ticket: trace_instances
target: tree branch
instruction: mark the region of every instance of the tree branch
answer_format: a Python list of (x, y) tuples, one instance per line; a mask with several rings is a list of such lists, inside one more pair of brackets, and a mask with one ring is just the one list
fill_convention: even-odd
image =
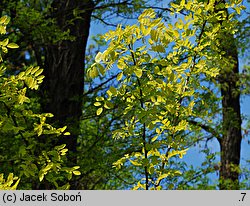
[(117, 24), (113, 24), (108, 22), (101, 18), (95, 15), (92, 15), (92, 17), (100, 21), (104, 24), (108, 26), (117, 27)]
[(99, 89), (104, 85), (110, 81), (116, 78), (117, 76), (117, 74), (112, 76), (111, 77), (102, 83), (95, 87), (89, 90), (85, 93), (84, 92), (83, 97), (88, 95), (94, 92)]
[[(147, 124), (143, 123), (143, 128), (142, 135), (144, 151), (145, 154), (144, 155), (145, 159), (148, 159), (148, 152), (146, 148), (147, 141), (146, 138), (146, 125)], [(140, 91), (140, 100), (141, 108), (144, 109), (143, 97), (143, 93), (142, 92), (140, 79), (137, 76), (137, 80)], [(146, 186), (146, 190), (150, 189), (149, 188), (149, 177), (148, 168), (145, 164), (144, 168), (146, 183), (145, 182)], [(132, 49), (131, 45), (128, 45), (133, 61), (135, 67), (137, 65), (136, 60), (136, 59), (133, 52), (132, 53)]]
[(207, 132), (211, 134), (218, 139), (219, 143), (221, 140), (220, 134), (216, 131), (216, 130), (211, 127), (210, 127), (207, 125), (205, 125), (201, 123), (194, 120), (186, 120), (193, 125), (197, 126), (201, 128)]
[(113, 3), (97, 6), (96, 7), (95, 5), (94, 10), (102, 9), (105, 9), (111, 7), (122, 5), (133, 5), (133, 4), (128, 2), (128, 0), (123, 1), (118, 3)]

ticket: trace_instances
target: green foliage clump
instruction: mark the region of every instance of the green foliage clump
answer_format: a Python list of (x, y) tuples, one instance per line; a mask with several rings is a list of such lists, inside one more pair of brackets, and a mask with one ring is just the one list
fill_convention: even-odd
[[(19, 183), (21, 189), (30, 189), (40, 181), (41, 182), (45, 180), (50, 184), (55, 186), (49, 186), (50, 188), (54, 187), (58, 189), (67, 189), (71, 186), (66, 182), (71, 179), (73, 174), (79, 176), (78, 166), (71, 168), (65, 166), (66, 158), (65, 156), (68, 150), (65, 145), (52, 147), (53, 137), (57, 137), (61, 135), (69, 135), (69, 132), (66, 132), (66, 126), (62, 128), (55, 128), (46, 122), (48, 118), (54, 117), (50, 113), (37, 114), (32, 111), (32, 100), (28, 97), (27, 93), (33, 90), (37, 90), (44, 79), (44, 75), (42, 75), (43, 69), (32, 66), (17, 74), (13, 75), (9, 75), (2, 56), (7, 53), (9, 49), (18, 48), (18, 44), (10, 43), (8, 38), (6, 38), (0, 42), (0, 112), (0, 134), (1, 138), (0, 143), (0, 160), (1, 164), (0, 189), (16, 189)], [(1, 35), (6, 35), (6, 27), (10, 20), (9, 16), (4, 16), (0, 18), (0, 31)], [(9, 173), (6, 181), (3, 173)], [(13, 173), (17, 175), (18, 177), (14, 176)]]

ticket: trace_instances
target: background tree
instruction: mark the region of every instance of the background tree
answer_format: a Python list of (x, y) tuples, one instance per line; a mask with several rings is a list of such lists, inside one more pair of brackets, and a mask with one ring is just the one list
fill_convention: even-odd
[[(238, 49), (233, 35), (234, 31), (227, 32), (223, 31), (220, 38), (219, 36), (217, 41), (220, 41), (219, 48), (224, 54), (224, 58), (229, 59), (231, 64), (226, 64), (222, 67), (220, 76), (219, 81), (221, 85), (221, 90), (223, 114), (223, 121), (222, 138), (219, 140), (221, 148), (221, 155), (220, 184), (220, 189), (239, 189), (239, 170), (238, 170), (240, 162), (241, 142), (242, 138), (241, 127), (242, 121), (241, 117), (240, 104), (240, 94), (239, 71), (239, 64)], [(215, 12), (223, 18), (218, 22), (223, 30), (225, 24), (228, 24), (228, 20), (230, 20), (229, 13), (226, 7), (226, 1), (215, 1)], [(234, 186), (227, 186), (226, 180), (235, 183)], [(240, 13), (239, 11), (236, 12)]]
[[(219, 135), (215, 136), (220, 144), (221, 159), (220, 172), (220, 189), (239, 189), (239, 170), (242, 134), (242, 123), (240, 107), (240, 90), (239, 57), (238, 52), (241, 48), (237, 48), (237, 41), (234, 36), (236, 32), (236, 26), (241, 23), (236, 20), (236, 14), (240, 15), (240, 8), (244, 7), (233, 8), (236, 12), (234, 13), (230, 12), (228, 8), (229, 2), (223, 1), (209, 1), (208, 5), (214, 9), (208, 13), (213, 13), (215, 17), (215, 21), (208, 22), (205, 18), (204, 24), (208, 24), (208, 28), (214, 27), (218, 27), (218, 35), (214, 40), (214, 44), (212, 48), (217, 53), (221, 54), (221, 60), (216, 59), (211, 62), (213, 65), (217, 65), (220, 69), (220, 77), (216, 79), (216, 80), (221, 91), (222, 103), (221, 101), (222, 111), (222, 127)], [(192, 121), (192, 123), (200, 125), (209, 132), (213, 131), (210, 126), (198, 122)], [(230, 25), (231, 29), (229, 30), (224, 28)], [(236, 4), (240, 5), (241, 1), (236, 2)]]

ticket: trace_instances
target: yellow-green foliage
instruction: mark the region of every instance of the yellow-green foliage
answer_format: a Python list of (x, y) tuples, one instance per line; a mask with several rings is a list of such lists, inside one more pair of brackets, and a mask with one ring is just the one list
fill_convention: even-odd
[(16, 189), (18, 184), (20, 180), (20, 178), (16, 177), (14, 177), (13, 173), (10, 173), (7, 178), (7, 180), (4, 179), (4, 175), (2, 174), (0, 174), (0, 190), (14, 190)]
[[(68, 189), (70, 185), (66, 182), (72, 178), (72, 174), (79, 175), (78, 166), (71, 168), (65, 167), (64, 163), (66, 159), (65, 155), (68, 150), (66, 149), (66, 145), (57, 146), (53, 148), (49, 145), (50, 142), (43, 144), (37, 140), (42, 135), (44, 139), (48, 134), (50, 138), (62, 135), (69, 135), (69, 132), (65, 132), (66, 126), (62, 128), (55, 128), (46, 122), (47, 118), (53, 117), (53, 115), (48, 113), (42, 114), (33, 113), (32, 106), (28, 106), (31, 101), (27, 94), (26, 94), (28, 90), (37, 90), (44, 78), (42, 74), (43, 70), (38, 67), (30, 67), (16, 75), (8, 75), (4, 64), (3, 55), (8, 52), (8, 49), (18, 48), (18, 45), (14, 43), (10, 43), (8, 37), (3, 40), (0, 40), (0, 106), (1, 110), (0, 115), (0, 134), (1, 138), (0, 143), (1, 151), (6, 151), (0, 155), (1, 157), (1, 169), (9, 171), (12, 166), (15, 170), (8, 175), (7, 180), (5, 180), (3, 174), (0, 175), (0, 189), (16, 189), (18, 184), (21, 183), (23, 178), (32, 178), (36, 181), (43, 181), (45, 179), (54, 185), (57, 189)], [(5, 35), (6, 33), (6, 27), (10, 20), (9, 16), (4, 16), (0, 18), (0, 34)], [(57, 184), (58, 179), (61, 183), (64, 177), (66, 179), (64, 187)], [(27, 186), (23, 185), (23, 188), (28, 189), (32, 189)], [(37, 154), (38, 150), (42, 153)], [(18, 177), (14, 176), (14, 172)]]
[[(156, 14), (153, 9), (146, 10), (138, 17), (138, 23), (124, 28), (120, 25), (114, 31), (110, 31), (103, 36), (109, 44), (106, 50), (98, 53), (93, 64), (88, 73), (91, 79), (104, 74), (112, 68), (116, 68), (119, 72), (117, 76), (117, 87), (110, 87), (105, 97), (96, 98), (97, 115), (101, 115), (105, 110), (113, 108), (113, 98), (118, 98), (124, 101), (126, 105), (124, 111), (125, 125), (113, 133), (114, 138), (121, 138), (132, 137), (138, 140), (137, 144), (141, 145), (141, 150), (127, 154), (113, 164), (118, 169), (129, 164), (144, 170), (144, 176), (133, 189), (146, 189), (146, 184), (153, 189), (161, 189), (161, 182), (167, 177), (180, 175), (179, 171), (165, 167), (173, 156), (183, 157), (187, 150), (184, 133), (193, 129), (187, 120), (191, 117), (200, 119), (204, 118), (204, 113), (196, 113), (194, 109), (196, 105), (196, 100), (201, 99), (199, 91), (203, 88), (200, 81), (201, 77), (214, 78), (219, 74), (219, 66), (215, 64), (211, 66), (211, 62), (221, 62), (222, 54), (218, 48), (218, 36), (222, 35), (221, 30), (235, 33), (234, 12), (227, 17), (224, 13), (216, 14), (214, 10), (214, 1), (203, 2), (195, 0), (191, 1), (182, 0), (179, 5), (173, 3), (171, 10), (173, 14), (185, 10), (186, 15), (176, 20), (175, 24), (167, 24), (160, 18), (156, 18)], [(233, 8), (238, 14), (242, 8), (239, 1), (225, 4), (226, 8)], [(216, 24), (220, 18), (224, 20), (225, 25)], [(206, 111), (206, 105), (203, 101), (204, 111)]]

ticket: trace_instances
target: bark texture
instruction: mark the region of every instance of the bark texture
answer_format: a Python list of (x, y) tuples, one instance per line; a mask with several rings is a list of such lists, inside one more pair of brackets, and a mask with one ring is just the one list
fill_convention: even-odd
[[(223, 136), (220, 142), (221, 150), (221, 158), (220, 181), (221, 179), (220, 189), (238, 189), (239, 185), (238, 181), (239, 173), (236, 167), (239, 167), (240, 161), (241, 142), (242, 138), (241, 129), (241, 124), (240, 99), (240, 95), (238, 83), (239, 69), (238, 60), (237, 49), (235, 46), (228, 51), (228, 57), (233, 59), (231, 70), (223, 70), (221, 76), (222, 83), (221, 86), (222, 103), (223, 113)], [(231, 186), (225, 182), (228, 180), (235, 184)], [(233, 40), (233, 37), (230, 38)]]
[[(225, 52), (224, 58), (228, 60), (230, 64), (222, 66), (220, 74), (221, 93), (222, 99), (223, 121), (222, 125), (223, 129), (222, 139), (219, 140), (221, 149), (221, 156), (220, 179), (220, 189), (239, 189), (239, 170), (236, 168), (239, 168), (240, 162), (241, 140), (242, 140), (241, 127), (242, 119), (241, 121), (240, 100), (239, 73), (238, 52), (235, 39), (232, 33), (222, 32), (220, 43), (220, 50)], [(224, 9), (220, 9), (220, 11), (224, 10), (228, 16), (228, 12), (224, 7)], [(218, 3), (225, 3), (225, 0), (223, 0)], [(221, 21), (221, 25), (223, 25)]]
[[(67, 147), (72, 153), (76, 152), (77, 143), (78, 127), (79, 126), (78, 122), (82, 112), (82, 96), (84, 89), (84, 74), (85, 76), (84, 67), (85, 52), (90, 26), (91, 15), (93, 8), (93, 3), (89, 0), (82, 1), (76, 0), (55, 0), (52, 5), (52, 15), (55, 19), (59, 28), (63, 31), (70, 30), (70, 35), (76, 39), (74, 40), (63, 40), (46, 46), (45, 49), (46, 56), (45, 63), (45, 73), (46, 77), (43, 85), (44, 109), (46, 112), (50, 112), (54, 114), (54, 120), (57, 122), (58, 126), (62, 126), (67, 125), (71, 135), (60, 138), (60, 143), (65, 143)], [(77, 16), (74, 15), (76, 11), (80, 11)]]

